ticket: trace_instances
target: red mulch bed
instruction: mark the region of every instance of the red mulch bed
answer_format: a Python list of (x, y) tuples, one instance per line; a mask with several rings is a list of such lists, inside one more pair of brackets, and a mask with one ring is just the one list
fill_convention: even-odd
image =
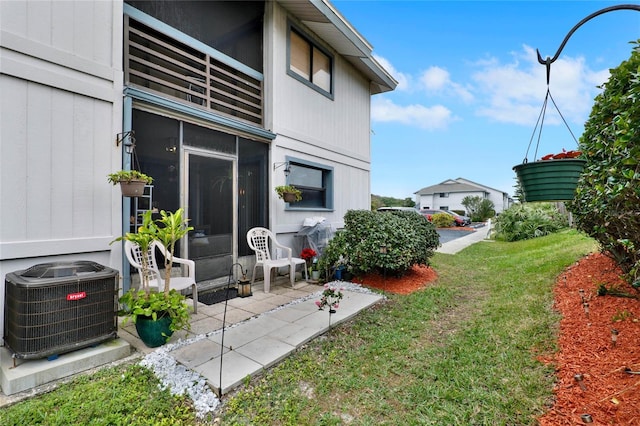
[[(550, 411), (539, 419), (541, 426), (550, 426), (583, 424), (582, 415), (590, 415), (595, 425), (640, 425), (640, 375), (624, 373), (627, 368), (635, 372), (640, 371), (640, 301), (636, 299), (597, 295), (598, 285), (605, 284), (608, 289), (613, 287), (626, 293), (637, 295), (636, 291), (619, 277), (622, 273), (613, 260), (602, 254), (598, 253), (589, 255), (570, 267), (558, 277), (555, 287), (555, 307), (563, 315), (560, 323), (559, 352), (548, 361), (556, 365), (557, 383), (554, 390), (556, 401)], [(585, 391), (574, 378), (576, 374), (582, 374)], [(580, 289), (584, 290), (584, 298), (588, 304), (588, 316), (583, 306)], [(616, 344), (612, 344), (612, 328), (618, 331)]]
[[(600, 284), (633, 295), (640, 294), (620, 278), (622, 273), (613, 260), (599, 252), (585, 257), (559, 275), (555, 287), (555, 307), (562, 315), (558, 345), (559, 351), (540, 361), (556, 365), (557, 382), (554, 390), (555, 402), (548, 412), (539, 419), (540, 426), (584, 425), (583, 415), (589, 415), (594, 425), (640, 425), (640, 374), (627, 374), (625, 369), (635, 372), (640, 372), (640, 300), (613, 296), (597, 296), (597, 289)], [(355, 280), (361, 284), (391, 293), (408, 294), (426, 286), (438, 277), (433, 269), (423, 266), (415, 266), (401, 278), (371, 274)], [(584, 391), (574, 378), (576, 374), (582, 374)], [(612, 344), (612, 328), (618, 331), (616, 344)], [(582, 301), (582, 296), (588, 305), (588, 316)], [(579, 293), (582, 288), (584, 296)]]
[(382, 290), (389, 293), (402, 294), (408, 294), (425, 287), (437, 278), (436, 272), (431, 267), (415, 265), (401, 277), (386, 276), (383, 274), (368, 274), (362, 277), (355, 278), (354, 282), (361, 284), (365, 286)]

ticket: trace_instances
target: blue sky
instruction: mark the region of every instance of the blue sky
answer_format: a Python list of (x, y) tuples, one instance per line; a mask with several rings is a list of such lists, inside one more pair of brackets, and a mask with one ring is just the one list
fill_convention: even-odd
[(372, 158), (371, 189), (373, 194), (401, 198), (414, 197), (414, 192), (447, 179), (462, 177), (514, 195), (515, 176), (512, 167), (523, 162), (523, 158), (533, 161), (543, 155), (577, 148), (571, 132), (579, 139), (598, 92), (597, 86), (608, 80), (609, 70), (629, 58), (632, 48), (630, 41), (640, 39), (640, 12), (625, 10), (605, 13), (583, 24), (570, 38), (557, 61), (552, 63), (549, 90), (571, 131), (566, 126), (550, 102), (546, 112), (536, 158), (537, 131), (528, 154), (527, 149), (541, 111), (547, 88), (545, 67), (537, 62), (536, 48), (544, 58), (554, 56), (568, 32), (584, 18), (603, 8), (618, 4), (638, 2), (568, 1), (522, 1), (332, 0), (333, 4), (373, 47), (374, 56), (400, 83), (394, 92), (372, 96)]

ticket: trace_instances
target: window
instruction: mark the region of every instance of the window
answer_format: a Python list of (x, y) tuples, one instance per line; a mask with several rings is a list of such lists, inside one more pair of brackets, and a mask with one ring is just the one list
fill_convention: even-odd
[(441, 192), (443, 193), (439, 193), (439, 197), (442, 198), (447, 198), (449, 197), (449, 193), (447, 193)]
[(300, 160), (289, 160), (290, 166), (290, 175), (288, 176), (287, 183), (295, 186), (302, 191), (302, 200), (294, 204), (289, 206), (289, 208), (308, 208), (333, 209), (333, 198), (332, 194), (333, 182), (333, 168), (313, 163)]
[(332, 58), (326, 51), (315, 44), (306, 37), (299, 31), (290, 26), (288, 46), (289, 50), (288, 63), (288, 74), (322, 93), (331, 97), (332, 89)]
[(449, 207), (447, 206), (440, 206), (439, 209), (442, 210), (449, 210)]

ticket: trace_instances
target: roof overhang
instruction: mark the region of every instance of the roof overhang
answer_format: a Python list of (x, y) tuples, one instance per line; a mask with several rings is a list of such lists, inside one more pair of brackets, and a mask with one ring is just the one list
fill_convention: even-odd
[(372, 94), (377, 94), (394, 90), (398, 83), (372, 56), (372, 47), (364, 38), (334, 7), (328, 0), (277, 0), (280, 4), (320, 37), (370, 80), (370, 89)]

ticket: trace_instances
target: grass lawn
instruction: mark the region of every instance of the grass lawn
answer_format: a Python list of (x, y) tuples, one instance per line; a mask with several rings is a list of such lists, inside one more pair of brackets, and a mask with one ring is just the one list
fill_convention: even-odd
[[(552, 309), (554, 278), (566, 267), (596, 248), (593, 241), (571, 230), (549, 236), (515, 243), (489, 242), (478, 243), (455, 255), (435, 254), (431, 264), (440, 276), (431, 286), (407, 296), (391, 296), (388, 301), (360, 314), (349, 324), (337, 327), (246, 386), (224, 398), (222, 424), (281, 425), (402, 425), (533, 425), (552, 400), (553, 369), (538, 362), (535, 356), (553, 351), (559, 317)], [(98, 386), (85, 379), (66, 385), (54, 392), (0, 410), (0, 424), (67, 424), (87, 409), (84, 401), (90, 401), (92, 424), (196, 424), (184, 400), (162, 397), (162, 403), (146, 409), (146, 401), (160, 399), (156, 394), (145, 399), (143, 395), (157, 391), (153, 379), (134, 379), (142, 375), (140, 369), (131, 367), (109, 370)]]

